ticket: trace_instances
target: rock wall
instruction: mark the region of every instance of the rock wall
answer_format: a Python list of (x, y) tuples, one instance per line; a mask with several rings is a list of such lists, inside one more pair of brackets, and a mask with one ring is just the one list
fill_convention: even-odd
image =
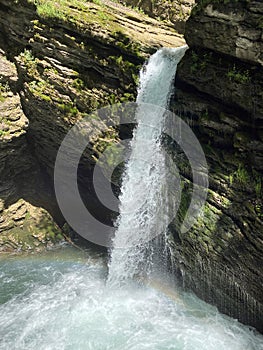
[(180, 268), (185, 286), (193, 290), (204, 299), (218, 306), (221, 311), (257, 328), (262, 332), (263, 306), (262, 288), (263, 284), (262, 266), (263, 238), (262, 184), (263, 156), (263, 82), (262, 41), (263, 35), (262, 22), (263, 5), (261, 1), (229, 1), (226, 5), (222, 2), (202, 1), (196, 7), (187, 23), (185, 37), (190, 47), (178, 68), (175, 97), (173, 107), (192, 127), (205, 152), (209, 169), (209, 189), (207, 201), (202, 214), (193, 228), (185, 234), (180, 234), (180, 225), (187, 209), (191, 192), (191, 184), (192, 174), (186, 159), (179, 153), (176, 158), (184, 184), (184, 191), (178, 217), (173, 226), (175, 250), (174, 260)]
[(152, 17), (161, 19), (161, 20), (173, 23), (176, 30), (181, 33), (184, 33), (185, 29), (185, 22), (189, 17), (192, 9), (195, 3), (195, 0), (134, 0), (120, 0), (121, 3), (140, 9), (150, 16)]
[[(1, 71), (6, 71), (6, 65), (12, 67), (9, 80), (16, 79), (9, 91), (5, 78), (2, 85), (4, 95), (0, 101), (0, 107), (2, 112), (1, 123), (1, 179), (4, 190), (0, 192), (1, 204), (0, 245), (3, 240), (7, 242), (15, 228), (13, 223), (20, 222), (20, 229), (25, 219), (31, 217), (35, 228), (39, 226), (45, 237), (44, 226), (36, 223), (41, 219), (33, 220), (33, 210), (30, 205), (39, 207), (39, 217), (44, 207), (62, 228), (64, 221), (58, 209), (53, 191), (53, 172), (57, 151), (68, 130), (80, 119), (87, 117), (89, 132), (95, 134), (100, 128), (102, 121), (88, 114), (101, 107), (119, 102), (134, 101), (139, 69), (149, 54), (161, 46), (178, 46), (184, 43), (182, 36), (176, 33), (171, 26), (157, 21), (137, 12), (110, 1), (92, 2), (82, 0), (74, 1), (74, 6), (64, 1), (55, 3), (49, 0), (30, 1), (22, 0), (16, 1), (0, 0), (0, 44), (9, 61), (1, 58)], [(100, 215), (107, 216), (106, 209), (101, 207), (93, 194), (92, 179), (92, 169), (97, 159), (106, 146), (119, 140), (118, 130), (109, 129), (91, 144), (85, 153), (79, 172), (84, 188), (82, 192), (89, 209)], [(24, 188), (28, 188), (28, 196), (20, 192)], [(23, 197), (25, 201), (21, 210), (19, 201)], [(15, 229), (17, 241), (21, 232)], [(11, 237), (9, 246), (15, 246)], [(7, 196), (4, 191), (10, 192)], [(23, 176), (24, 182), (20, 181)]]
[(38, 250), (62, 239), (62, 234), (47, 210), (51, 210), (54, 205), (48, 202), (55, 202), (50, 193), (45, 191), (47, 188), (46, 183), (26, 138), (29, 122), (22, 109), (20, 97), (17, 91), (18, 83), (18, 77), (15, 65), (7, 60), (2, 50), (0, 50), (0, 158), (1, 162), (0, 171), (1, 176), (0, 185), (0, 250)]

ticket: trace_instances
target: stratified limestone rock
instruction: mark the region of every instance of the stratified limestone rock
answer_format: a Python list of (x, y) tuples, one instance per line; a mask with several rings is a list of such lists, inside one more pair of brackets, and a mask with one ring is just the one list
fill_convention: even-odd
[[(186, 159), (182, 155), (176, 158), (182, 177), (185, 191), (177, 220), (173, 227), (176, 249), (175, 258), (184, 276), (186, 286), (194, 290), (204, 299), (217, 305), (221, 311), (257, 328), (262, 331), (263, 304), (262, 291), (263, 284), (262, 265), (263, 241), (262, 190), (263, 150), (262, 133), (263, 127), (262, 36), (262, 28), (258, 23), (262, 9), (262, 2), (258, 1), (245, 2), (241, 1), (231, 1), (226, 4), (203, 1), (194, 10), (192, 15), (186, 25), (186, 38), (190, 47), (178, 68), (174, 109), (192, 127), (202, 146), (206, 155), (209, 171), (209, 189), (207, 201), (202, 215), (192, 229), (185, 234), (180, 234), (180, 225), (187, 209), (191, 195), (191, 184), (192, 174)], [(239, 50), (244, 46), (244, 52)]]
[[(88, 134), (95, 133), (101, 130), (102, 122), (97, 116), (91, 113), (98, 108), (120, 102), (134, 101), (139, 69), (151, 52), (162, 46), (179, 46), (184, 44), (184, 39), (169, 25), (157, 21), (142, 14), (110, 1), (93, 2), (81, 0), (77, 0), (73, 3), (61, 0), (54, 2), (50, 0), (28, 1), (24, 0), (14, 1), (0, 0), (0, 43), (7, 53), (8, 57), (15, 65), (2, 58), (2, 71), (6, 73), (11, 65), (13, 70), (6, 78), (2, 72), (3, 84), (6, 80), (9, 85), (3, 85), (1, 95), (2, 129), (1, 134), (0, 157), (3, 157), (1, 179), (3, 179), (0, 197), (3, 201), (2, 219), (3, 231), (11, 234), (12, 229), (19, 230), (16, 226), (11, 227), (15, 221), (12, 217), (13, 211), (9, 211), (9, 205), (15, 205), (21, 197), (24, 201), (23, 208), (30, 204), (47, 209), (62, 226), (64, 222), (56, 206), (52, 187), (54, 168), (57, 152), (66, 134), (77, 121), (86, 118)], [(96, 213), (105, 212), (106, 208), (98, 208), (98, 204), (92, 193), (92, 172), (96, 161), (107, 145), (118, 142), (119, 138), (117, 130), (109, 128), (88, 146), (80, 163), (79, 172), (81, 185), (86, 186), (82, 193), (87, 197), (87, 202)], [(25, 231), (22, 211), (17, 209), (21, 215), (20, 232)], [(38, 227), (37, 223), (33, 221), (33, 227)]]
[(39, 249), (57, 241), (63, 239), (59, 229), (50, 215), (45, 209), (36, 207), (20, 197), (26, 198), (32, 202), (44, 203), (40, 198), (40, 191), (42, 179), (38, 166), (32, 155), (26, 138), (29, 122), (22, 109), (20, 101), (20, 97), (16, 91), (18, 78), (15, 65), (7, 60), (2, 50), (0, 53), (0, 86), (1, 90), (0, 101), (0, 209), (0, 250), (27, 250), (35, 248)]
[(231, 1), (227, 4), (219, 1), (215, 2), (207, 0), (208, 1), (197, 1), (200, 5), (194, 9), (194, 15), (190, 18), (187, 26), (185, 35), (188, 45), (193, 48), (196, 47), (209, 49), (255, 64), (263, 65), (263, 44), (262, 39), (263, 17), (263, 4), (261, 0), (245, 1), (247, 0), (235, 1)]
[(134, 7), (136, 7), (142, 10), (151, 17), (158, 18), (165, 21), (173, 23), (176, 30), (183, 33), (184, 31), (186, 21), (190, 15), (191, 10), (195, 4), (195, 0), (171, 0), (173, 1), (165, 0), (166, 1), (160, 0), (120, 0), (121, 3)]
[(14, 86), (11, 85), (16, 83), (17, 77), (15, 65), (7, 61), (2, 51), (0, 54), (0, 85), (1, 89), (0, 112), (0, 152), (1, 166), (0, 168), (1, 174), (0, 196), (3, 202), (13, 195), (16, 191), (14, 184), (14, 179), (24, 172), (29, 171), (32, 165), (32, 159), (31, 159), (25, 136), (28, 126), (28, 120), (25, 116), (22, 110), (19, 95), (13, 90)]
[[(74, 6), (70, 6), (62, 1), (58, 1), (55, 9), (53, 2), (47, 0), (39, 1), (37, 7), (33, 5), (31, 1), (19, 1), (14, 5), (11, 1), (1, 0), (3, 11), (0, 11), (2, 40), (10, 54), (16, 62), (20, 80), (22, 104), (26, 115), (30, 122), (28, 136), (35, 149), (35, 153), (41, 163), (52, 176), (57, 151), (65, 135), (75, 122), (97, 108), (118, 102), (126, 102), (135, 100), (136, 83), (140, 66), (148, 56), (150, 52), (161, 46), (181, 46), (184, 42), (183, 38), (174, 31), (172, 27), (159, 22), (144, 15), (110, 2), (98, 4), (80, 0), (74, 2)], [(89, 156), (89, 161), (93, 162), (97, 158), (95, 149)], [(96, 130), (96, 121), (92, 120), (92, 125)]]
[(39, 251), (64, 239), (63, 238), (60, 228), (54, 223), (54, 220), (45, 209), (34, 206), (22, 199), (21, 199), (11, 205), (6, 209), (1, 212), (0, 227), (0, 251), (14, 251), (12, 250), (21, 251)]
[[(3, 32), (7, 35), (5, 38), (11, 40), (10, 45), (15, 42), (19, 45), (24, 45), (33, 44), (34, 41), (40, 39), (41, 33), (36, 34), (38, 24), (38, 20), (46, 25), (46, 30), (49, 35), (38, 41), (45, 45), (50, 46), (50, 50), (59, 49), (63, 52), (71, 44), (71, 49), (76, 48), (84, 49), (87, 45), (94, 46), (98, 49), (105, 50), (105, 55), (111, 48), (117, 51), (117, 53), (122, 52), (132, 56), (145, 56), (145, 54), (154, 52), (158, 48), (163, 46), (172, 47), (176, 47), (181, 45), (185, 42), (181, 35), (176, 32), (171, 25), (153, 19), (143, 14), (121, 6), (109, 0), (95, 3), (90, 1), (76, 0), (73, 5), (61, 0), (54, 4), (51, 0), (39, 0), (36, 7), (33, 0), (19, 0), (14, 3), (13, 1), (1, 0), (2, 13), (1, 16), (1, 24)], [(60, 45), (59, 42), (63, 38), (65, 42)], [(40, 30), (44, 37), (45, 31)]]

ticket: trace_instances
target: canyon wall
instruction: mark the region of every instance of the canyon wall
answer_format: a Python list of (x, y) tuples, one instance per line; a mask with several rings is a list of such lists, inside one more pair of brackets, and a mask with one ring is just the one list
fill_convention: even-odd
[(202, 146), (207, 158), (209, 174), (209, 188), (207, 200), (202, 214), (192, 229), (184, 234), (180, 234), (180, 225), (187, 209), (192, 188), (192, 174), (188, 163), (179, 150), (176, 159), (184, 184), (184, 189), (179, 214), (172, 227), (175, 239), (174, 258), (179, 269), (185, 286), (193, 290), (202, 298), (218, 306), (221, 311), (257, 328), (262, 331), (263, 307), (262, 289), (263, 285), (262, 265), (263, 241), (262, 180), (263, 162), (263, 62), (262, 58), (263, 38), (263, 2), (259, 1), (199, 1), (186, 25), (185, 37), (189, 48), (178, 69), (175, 96), (172, 108), (192, 127)]
[[(185, 41), (174, 31), (173, 27), (115, 3), (78, 1), (71, 6), (58, 6), (47, 0), (38, 1), (38, 5), (26, 0), (14, 1), (0, 0), (0, 108), (1, 112), (0, 151), (1, 166), (0, 201), (0, 250), (39, 249), (62, 239), (64, 220), (56, 204), (53, 188), (53, 172), (57, 151), (68, 130), (79, 120), (87, 117), (90, 133), (100, 129), (102, 121), (92, 116), (92, 111), (109, 104), (134, 100), (139, 69), (149, 54), (162, 46), (181, 46)], [(192, 188), (192, 174), (188, 163), (180, 149), (170, 149), (182, 176), (183, 186), (182, 199), (177, 218), (171, 225), (174, 241), (174, 261), (185, 288), (194, 290), (200, 297), (218, 306), (221, 311), (262, 330), (262, 239), (262, 185), (263, 151), (262, 20), (262, 1), (228, 1), (225, 5), (220, 1), (201, 0), (187, 22), (185, 36), (190, 47), (178, 69), (175, 94), (171, 108), (190, 124), (204, 148), (209, 168), (209, 189), (207, 201), (202, 215), (191, 230), (184, 234), (180, 234), (180, 225), (187, 210)], [(107, 145), (119, 142), (118, 130), (110, 128), (90, 145), (84, 155), (80, 174), (86, 195), (85, 201), (92, 213), (106, 215), (92, 192), (92, 173), (94, 164)]]
[[(62, 229), (65, 222), (56, 204), (53, 188), (53, 174), (55, 161), (58, 149), (63, 139), (72, 126), (79, 120), (87, 118), (88, 134), (96, 133), (101, 127), (102, 121), (91, 112), (101, 107), (120, 102), (127, 102), (135, 99), (139, 69), (149, 54), (162, 46), (181, 46), (184, 42), (182, 36), (177, 34), (171, 26), (157, 21), (145, 15), (109, 1), (96, 3), (78, 0), (72, 5), (62, 1), (57, 3), (47, 0), (41, 0), (37, 2), (22, 0), (16, 1), (0, 0), (0, 45), (1, 49), (0, 68), (1, 97), (0, 102), (1, 113), (0, 153), (1, 159), (0, 216), (0, 250), (23, 249), (27, 250), (52, 244), (62, 238)], [(86, 206), (103, 220), (112, 214), (102, 207), (94, 194), (92, 183), (92, 171), (97, 159), (107, 146), (119, 142), (118, 130), (108, 128), (108, 130), (87, 147), (79, 172), (82, 182)]]
[(184, 33), (185, 29), (185, 22), (189, 17), (192, 9), (195, 3), (195, 0), (120, 0), (120, 2), (126, 5), (137, 8), (143, 11), (150, 16), (154, 18), (157, 18), (164, 21), (171, 22), (176, 30), (181, 33)]

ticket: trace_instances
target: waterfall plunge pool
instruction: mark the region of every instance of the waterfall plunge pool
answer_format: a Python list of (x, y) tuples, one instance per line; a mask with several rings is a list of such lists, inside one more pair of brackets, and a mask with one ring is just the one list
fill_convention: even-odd
[(173, 295), (165, 292), (164, 288), (159, 288), (159, 283), (151, 283), (151, 286), (140, 285), (133, 280), (123, 288), (111, 288), (106, 284), (107, 272), (106, 257), (91, 250), (84, 253), (74, 248), (66, 247), (36, 255), (1, 256), (0, 264), (0, 350), (26, 349), (31, 350), (145, 350), (263, 350), (263, 336), (228, 317), (219, 313), (216, 308), (205, 303), (192, 294), (183, 292), (172, 285)]
[[(160, 141), (162, 131), (163, 115), (158, 109), (151, 108), (150, 114), (139, 108), (137, 115), (138, 126), (131, 145), (132, 153), (127, 166), (127, 176), (123, 179), (122, 194), (120, 198), (120, 211), (108, 272), (107, 257), (90, 250), (84, 253), (71, 247), (66, 247), (37, 255), (0, 257), (0, 350), (165, 350), (263, 350), (263, 336), (232, 319), (219, 313), (216, 308), (204, 303), (192, 294), (183, 292), (175, 285), (167, 285), (166, 275), (152, 277), (146, 281), (140, 283), (133, 278), (139, 272), (144, 272), (151, 263), (151, 256), (144, 260), (147, 244), (152, 238), (151, 234), (158, 226), (158, 233), (165, 232), (169, 222), (167, 212), (169, 207), (161, 188), (166, 188), (166, 177), (163, 173), (166, 164)], [(174, 49), (161, 49), (150, 58), (146, 68), (141, 73), (137, 102), (151, 104), (164, 108), (167, 107), (173, 88), (173, 83), (177, 65), (187, 48), (185, 47)], [(140, 167), (140, 156), (142, 152), (147, 161)], [(134, 210), (138, 201), (142, 206)], [(129, 247), (125, 251), (118, 247)], [(140, 194), (140, 200), (133, 193)], [(157, 216), (156, 207), (160, 209)], [(125, 284), (118, 283), (125, 280)]]

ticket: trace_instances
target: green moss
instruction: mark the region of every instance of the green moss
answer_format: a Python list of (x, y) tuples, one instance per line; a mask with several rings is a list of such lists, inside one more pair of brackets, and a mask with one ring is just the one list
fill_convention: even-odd
[(248, 70), (245, 70), (237, 69), (235, 65), (233, 65), (233, 67), (227, 72), (227, 76), (230, 81), (240, 83), (242, 84), (247, 83), (251, 80), (250, 74)]
[(107, 131), (103, 132), (101, 136), (97, 138), (97, 139), (94, 143), (93, 150), (97, 153), (98, 157), (96, 160), (98, 160), (100, 155), (109, 147), (112, 147), (113, 150), (115, 150), (115, 145), (114, 145), (119, 139), (118, 131), (116, 130), (112, 127), (110, 127)]
[[(110, 65), (116, 65), (119, 67), (123, 74), (124, 74), (127, 76), (129, 74), (135, 86), (138, 86), (139, 82), (139, 73), (141, 66), (140, 64), (135, 64), (129, 61), (124, 59), (122, 55), (118, 56), (109, 56), (109, 61)], [(133, 99), (129, 99), (130, 101), (132, 100), (133, 101), (134, 99), (133, 97)]]
[(261, 220), (263, 220), (263, 207), (261, 202), (259, 202), (255, 204), (255, 210), (257, 217)]
[(53, 232), (51, 227), (48, 227), (47, 229), (48, 235), (51, 240), (54, 240), (55, 238), (55, 233)]
[(37, 249), (43, 249), (52, 242), (55, 243), (59, 241), (64, 240), (60, 230), (55, 223), (51, 222), (51, 219), (43, 217), (40, 221), (36, 220), (28, 213), (27, 213), (22, 227), (14, 227), (11, 229), (6, 231), (1, 235), (0, 240), (0, 245), (5, 246), (12, 249), (20, 249), (25, 251)]
[(46, 102), (50, 102), (52, 101), (50, 96), (49, 95), (48, 89), (50, 88), (50, 84), (45, 80), (35, 81), (36, 80), (29, 82), (29, 89), (33, 94), (41, 99)]
[(57, 106), (59, 109), (67, 114), (71, 115), (72, 116), (76, 116), (78, 113), (79, 112), (77, 108), (74, 104), (73, 102), (69, 102), (67, 103), (58, 103)]
[(212, 59), (212, 53), (198, 53), (192, 50), (191, 53), (191, 61), (190, 70), (192, 74), (199, 72), (204, 72), (207, 67), (209, 63)]
[(20, 56), (24, 61), (25, 62), (32, 62), (36, 59), (35, 58), (31, 50), (25, 49), (24, 52), (21, 53)]
[(124, 95), (120, 97), (120, 102), (124, 103), (126, 102), (130, 102), (134, 101), (135, 97), (134, 94), (128, 93), (124, 93)]
[(235, 173), (236, 180), (237, 180), (240, 184), (245, 185), (249, 182), (250, 178), (249, 174), (246, 168), (242, 165), (240, 165)]
[(254, 169), (253, 168), (252, 174), (253, 182), (255, 191), (257, 198), (262, 198), (262, 191), (263, 187), (262, 185), (263, 181), (263, 177), (261, 173), (258, 172)]
[(31, 50), (29, 50), (25, 49), (23, 53), (22, 51), (19, 56), (20, 60), (23, 62), (27, 69), (28, 74), (32, 76), (36, 76), (37, 74), (37, 69), (38, 59), (34, 57), (34, 56)]
[(0, 137), (3, 136), (7, 135), (6, 134), (6, 131), (2, 130), (0, 130)]
[(10, 90), (9, 84), (7, 82), (5, 83), (1, 83), (0, 81), (0, 102), (3, 103), (6, 99), (6, 95)]
[(188, 182), (184, 181), (182, 181), (181, 184), (182, 188), (180, 205), (178, 211), (177, 217), (179, 226), (182, 224), (188, 210), (191, 200), (191, 194), (190, 185)]
[[(120, 50), (127, 52), (136, 56), (142, 60), (141, 51), (141, 45), (133, 39), (134, 33), (129, 34), (130, 30), (120, 23), (118, 11), (111, 6), (108, 6), (99, 0), (95, 1), (75, 0), (67, 1), (69, 0), (59, 0), (55, 1), (49, 0), (27, 0), (27, 1), (36, 5), (37, 14), (41, 18), (46, 19), (57, 20), (69, 23), (78, 28), (79, 31), (86, 31), (87, 26), (91, 29), (96, 26), (96, 32), (99, 32), (98, 27), (108, 32), (108, 38), (112, 43), (120, 48)], [(35, 34), (34, 40), (42, 41), (41, 32)], [(82, 42), (78, 44), (81, 48), (86, 50), (86, 44)], [(32, 23), (35, 29), (44, 24), (35, 23), (37, 24)], [(129, 11), (124, 15), (129, 18)]]
[(120, 27), (118, 30), (113, 30), (112, 33), (113, 38), (114, 36), (116, 46), (117, 46), (124, 51), (130, 52), (131, 53), (140, 58), (141, 58), (141, 48), (140, 44), (133, 41), (131, 41), (130, 37), (125, 33), (123, 31)]
[(230, 186), (237, 184), (243, 188), (248, 188), (254, 192), (256, 198), (261, 198), (262, 194), (262, 184), (263, 182), (262, 175), (254, 169), (252, 169), (248, 166), (247, 166), (242, 163), (240, 163), (237, 169), (229, 175), (229, 182)]
[(59, 234), (56, 235), (56, 240), (59, 241), (63, 240), (64, 239), (63, 235), (59, 233)]
[(263, 16), (261, 16), (258, 21), (257, 26), (259, 29), (263, 29)]
[[(70, 2), (66, 0), (58, 0), (55, 2), (51, 0), (34, 0), (37, 7), (37, 13), (41, 18), (58, 19), (67, 22), (73, 23), (80, 26), (84, 22), (89, 23), (98, 24), (102, 26), (110, 26), (110, 22), (113, 26), (114, 21), (114, 17), (112, 15), (102, 3), (98, 1), (96, 2), (90, 2), (82, 0), (71, 0)], [(29, 2), (33, 2), (33, 0), (28, 0)]]
[(3, 93), (8, 93), (6, 92), (10, 91), (9, 85), (6, 81), (6, 83), (0, 83), (0, 92)]
[(112, 18), (108, 15), (110, 14), (108, 14), (103, 11), (99, 10), (98, 12), (97, 10), (97, 16), (103, 21), (108, 21)]
[(37, 1), (37, 12), (40, 17), (55, 18), (60, 18), (65, 19), (63, 12), (56, 8), (55, 4), (51, 2), (43, 2)]
[(84, 89), (85, 85), (82, 79), (78, 78), (74, 80), (72, 84), (72, 86), (80, 92)]

